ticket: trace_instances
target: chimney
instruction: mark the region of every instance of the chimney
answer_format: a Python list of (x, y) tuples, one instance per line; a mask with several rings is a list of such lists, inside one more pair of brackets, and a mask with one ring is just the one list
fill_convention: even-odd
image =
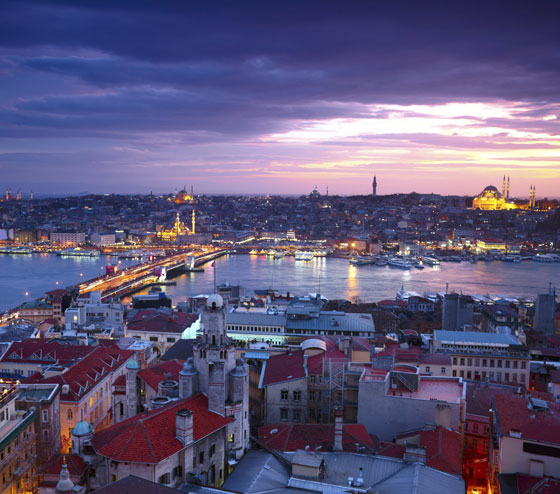
[(182, 443), (186, 446), (194, 441), (193, 430), (193, 411), (186, 409), (182, 409), (177, 412), (176, 417), (176, 438)]
[(334, 411), (335, 415), (334, 436), (334, 440), (333, 451), (343, 451), (343, 409), (340, 407), (336, 407)]
[(426, 463), (426, 450), (424, 447), (418, 446), (414, 444), (406, 444), (406, 448), (403, 460), (404, 459), (407, 462), (419, 462), (425, 465)]

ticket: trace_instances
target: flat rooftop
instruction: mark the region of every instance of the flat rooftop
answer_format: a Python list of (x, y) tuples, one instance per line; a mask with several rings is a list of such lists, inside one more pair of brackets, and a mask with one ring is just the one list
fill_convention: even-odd
[(502, 346), (516, 345), (520, 344), (519, 340), (514, 336), (510, 334), (478, 332), (472, 331), (458, 331), (436, 330), (435, 329), (433, 339), (443, 343), (470, 345), (474, 344), (481, 345), (504, 345)]
[(437, 400), (452, 403), (457, 403), (463, 395), (463, 391), (464, 385), (456, 379), (448, 379), (421, 377), (419, 381), (419, 385), (417, 390), (412, 392), (407, 389), (399, 388), (395, 390), (389, 389), (386, 395), (392, 395), (394, 390), (396, 397), (401, 397), (412, 398), (422, 400)]
[(361, 380), (366, 382), (377, 381), (384, 381), (385, 378), (388, 372), (387, 370), (382, 369), (370, 368), (366, 368)]

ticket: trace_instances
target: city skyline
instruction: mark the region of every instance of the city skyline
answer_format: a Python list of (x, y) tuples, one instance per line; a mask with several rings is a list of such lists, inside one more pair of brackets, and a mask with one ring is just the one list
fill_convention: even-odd
[(533, 184), (538, 198), (558, 196), (560, 173), (558, 29), (554, 21), (559, 8), (549, 1), (530, 5), (499, 2), (447, 6), (442, 2), (416, 3), (354, 2), (351, 7), (332, 2), (217, 4), (185, 7), (181, 2), (166, 3), (165, 8), (144, 2), (118, 4), (106, 2), (5, 2), (0, 27), (0, 186), (42, 194), (171, 192), (187, 183), (199, 194), (303, 194), (317, 187), (334, 195), (371, 194), (372, 176), (377, 175), (378, 195), (409, 192), (474, 195), (490, 184), (500, 188), (503, 174), (511, 177), (511, 197), (527, 198)]

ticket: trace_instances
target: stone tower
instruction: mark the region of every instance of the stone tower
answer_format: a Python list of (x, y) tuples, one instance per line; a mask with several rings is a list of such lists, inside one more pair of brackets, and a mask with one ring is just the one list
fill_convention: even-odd
[(126, 418), (130, 418), (138, 413), (138, 405), (137, 374), (141, 367), (137, 359), (134, 357), (126, 364)]
[(213, 294), (208, 299), (202, 313), (201, 322), (203, 333), (201, 337), (193, 346), (193, 359), (187, 361), (179, 376), (180, 398), (186, 398), (198, 392), (204, 393), (208, 398), (208, 409), (223, 416), (234, 417), (234, 421), (228, 425), (227, 431), (228, 437), (228, 454), (231, 459), (239, 459), (248, 447), (249, 443), (249, 397), (248, 366), (243, 360), (235, 358), (235, 344), (227, 337), (225, 319), (225, 308), (223, 298), (217, 294)]

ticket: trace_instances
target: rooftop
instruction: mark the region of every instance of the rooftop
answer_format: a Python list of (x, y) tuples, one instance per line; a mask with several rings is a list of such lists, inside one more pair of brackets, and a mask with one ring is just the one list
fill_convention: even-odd
[[(308, 446), (311, 450), (332, 451), (334, 442), (334, 424), (270, 424), (259, 428), (258, 433), (259, 441), (271, 449), (284, 452), (294, 452), (299, 449), (303, 450)], [(376, 445), (372, 438), (362, 424), (343, 424), (343, 451), (356, 452), (358, 446), (363, 447), (369, 452), (375, 451)]]
[(91, 494), (127, 494), (131, 493), (138, 494), (171, 494), (181, 492), (173, 488), (159, 484), (131, 475), (129, 475), (92, 492)]
[(182, 333), (194, 323), (198, 320), (198, 314), (185, 313), (176, 311), (169, 315), (154, 309), (143, 309), (138, 312), (133, 319), (128, 322), (127, 332), (133, 331), (167, 333)]
[(180, 410), (185, 408), (193, 411), (193, 430), (194, 440), (197, 441), (222, 428), (232, 421), (230, 417), (225, 417), (208, 410), (208, 400), (205, 395), (199, 394), (193, 397), (176, 401), (166, 406), (136, 415), (124, 421), (96, 433), (92, 440), (92, 444), (98, 454), (117, 461), (155, 464), (182, 450), (185, 446), (176, 437), (176, 413)]
[(444, 378), (421, 376), (419, 380), (417, 391), (410, 391), (402, 386), (397, 390), (388, 389), (387, 395), (392, 395), (394, 391), (396, 397), (411, 398), (422, 400), (435, 400), (444, 401), (450, 403), (458, 403), (463, 394), (464, 384), (457, 378)]
[(433, 339), (445, 343), (469, 345), (475, 344), (486, 345), (499, 345), (503, 346), (516, 345), (520, 344), (519, 340), (513, 335), (498, 333), (490, 333), (470, 331), (457, 331), (435, 330)]
[(156, 365), (148, 367), (139, 371), (137, 375), (142, 380), (155, 391), (158, 391), (158, 384), (164, 380), (169, 379), (177, 381), (179, 380), (179, 373), (183, 367), (185, 361), (173, 359), (175, 360), (172, 360), (161, 362)]
[(29, 339), (19, 342), (13, 342), (8, 350), (0, 360), (0, 362), (34, 363), (39, 364), (53, 364), (55, 363), (63, 365), (78, 361), (94, 351), (96, 347), (65, 344), (42, 339)]

